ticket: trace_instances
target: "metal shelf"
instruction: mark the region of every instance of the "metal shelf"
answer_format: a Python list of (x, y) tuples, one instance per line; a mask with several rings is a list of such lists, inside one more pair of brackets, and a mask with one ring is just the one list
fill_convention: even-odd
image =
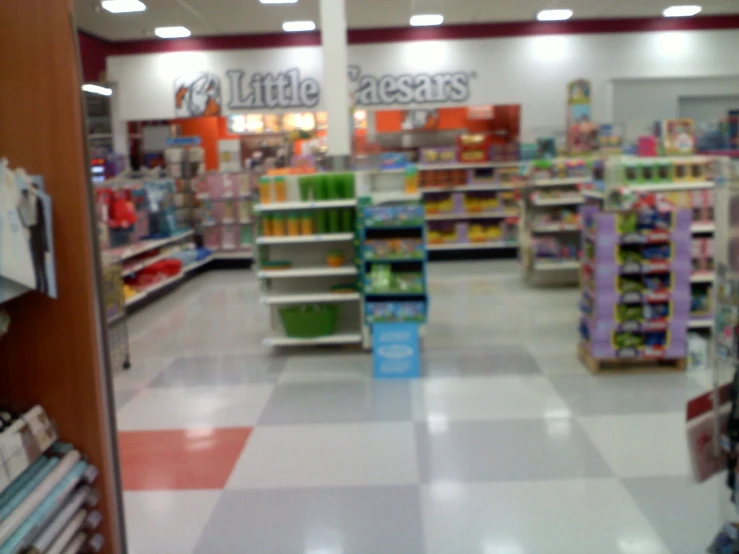
[(422, 194), (457, 192), (474, 192), (497, 191), (513, 191), (515, 187), (510, 185), (492, 184), (473, 184), (469, 185), (448, 186), (440, 187), (421, 187)]
[(584, 199), (581, 197), (572, 196), (574, 197), (569, 198), (537, 199), (532, 199), (531, 204), (536, 207), (563, 206), (578, 205), (583, 203)]
[(342, 199), (340, 200), (314, 201), (301, 202), (303, 201), (293, 202), (284, 202), (263, 204), (259, 204), (254, 207), (255, 211), (260, 212), (267, 212), (293, 210), (301, 210), (324, 209), (336, 208), (355, 207), (357, 203), (356, 199)]
[(281, 269), (263, 269), (258, 272), (258, 277), (266, 279), (292, 278), (309, 277), (338, 276), (357, 275), (357, 268), (353, 266), (332, 267), (326, 266), (312, 267)]
[(507, 162), (488, 162), (466, 163), (462, 162), (429, 164), (418, 164), (416, 168), (420, 171), (442, 170), (467, 169), (504, 168), (519, 167), (527, 164), (527, 162), (517, 161), (509, 161)]
[(583, 183), (592, 182), (592, 177), (575, 177), (571, 178), (564, 178), (542, 179), (531, 180), (531, 185), (534, 187), (539, 187), (543, 188), (548, 187), (567, 186), (571, 186)]
[(325, 336), (312, 338), (295, 338), (280, 336), (276, 336), (268, 337), (263, 340), (263, 344), (268, 347), (289, 346), (329, 345), (344, 344), (353, 344), (362, 343), (363, 338), (361, 333), (342, 333)]
[(533, 266), (535, 270), (553, 271), (560, 270), (575, 270), (580, 268), (581, 264), (579, 260), (568, 260), (564, 261), (534, 261)]
[(714, 283), (716, 276), (714, 272), (702, 272), (700, 273), (694, 273), (691, 277), (691, 283)]
[(142, 254), (177, 242), (193, 235), (193, 231), (191, 230), (163, 239), (151, 240), (146, 240), (127, 247), (110, 249), (104, 253), (119, 258), (123, 261), (133, 258)]
[(516, 217), (520, 216), (518, 211), (510, 210), (512, 211), (505, 211), (473, 213), (438, 214), (426, 214), (426, 220), (429, 221), (457, 220), (472, 219), (486, 219)]
[(440, 251), (447, 250), (473, 250), (496, 249), (507, 249), (518, 248), (518, 243), (500, 241), (498, 242), (476, 243), (462, 243), (440, 244), (427, 244), (427, 250), (431, 251), (436, 250)]
[(272, 295), (262, 296), (262, 303), (271, 305), (284, 304), (305, 303), (328, 302), (346, 302), (360, 300), (361, 296), (359, 293), (329, 293), (310, 293), (294, 294)]
[(356, 236), (352, 233), (325, 233), (327, 234), (304, 235), (273, 237), (258, 237), (255, 242), (259, 245), (290, 244), (295, 243), (330, 242), (340, 242), (353, 240)]

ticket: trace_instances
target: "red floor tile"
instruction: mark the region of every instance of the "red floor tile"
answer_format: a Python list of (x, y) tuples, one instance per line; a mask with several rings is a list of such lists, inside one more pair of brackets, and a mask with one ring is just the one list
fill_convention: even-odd
[(224, 487), (252, 431), (249, 427), (234, 428), (216, 428), (150, 431), (127, 431), (119, 433), (119, 440), (123, 486), (124, 490), (170, 490), (193, 489), (219, 489)]

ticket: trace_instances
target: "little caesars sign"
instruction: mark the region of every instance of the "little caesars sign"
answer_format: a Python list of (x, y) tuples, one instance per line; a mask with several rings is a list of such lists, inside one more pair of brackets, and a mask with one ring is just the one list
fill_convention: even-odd
[[(400, 104), (455, 103), (467, 101), (470, 94), (470, 81), (475, 75), (468, 72), (449, 72), (433, 74), (409, 74), (376, 76), (370, 75), (362, 75), (359, 67), (353, 66), (349, 68), (349, 80), (355, 85), (354, 94), (355, 104), (359, 106), (379, 106)], [(227, 70), (228, 88), (228, 106), (231, 110), (313, 108), (319, 103), (321, 91), (320, 83), (316, 79), (308, 77), (301, 77), (299, 69), (292, 69), (278, 73), (255, 73), (249, 76), (242, 70)]]

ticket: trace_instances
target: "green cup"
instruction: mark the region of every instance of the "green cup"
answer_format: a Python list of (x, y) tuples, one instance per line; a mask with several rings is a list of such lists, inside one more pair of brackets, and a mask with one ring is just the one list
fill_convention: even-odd
[(310, 200), (311, 193), (312, 187), (313, 189), (312, 182), (313, 177), (309, 176), (301, 176), (299, 180), (300, 197), (302, 201), (306, 202)]
[(325, 184), (326, 176), (324, 175), (315, 175), (313, 182), (313, 195), (315, 200), (327, 200), (326, 187), (326, 182)]
[(341, 231), (340, 224), (340, 210), (336, 209), (330, 209), (332, 210), (327, 210), (328, 214), (328, 229), (330, 233), (337, 233)]

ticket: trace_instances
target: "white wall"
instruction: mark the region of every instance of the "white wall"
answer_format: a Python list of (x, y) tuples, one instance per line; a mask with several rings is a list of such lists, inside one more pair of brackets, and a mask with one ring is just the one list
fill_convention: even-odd
[[(579, 77), (592, 81), (594, 117), (596, 121), (618, 121), (618, 117), (647, 106), (638, 92), (629, 95), (620, 83), (664, 79), (680, 79), (670, 86), (683, 87), (686, 78), (707, 77), (739, 77), (733, 54), (739, 51), (739, 31), (675, 31), (597, 35), (560, 35), (489, 39), (389, 43), (350, 46), (348, 63), (361, 66), (362, 73), (376, 75), (429, 72), (464, 71), (477, 73), (472, 79), (470, 97), (461, 104), (521, 103), (523, 107), (523, 128), (530, 135), (541, 134), (530, 130), (560, 129), (564, 126), (566, 83)], [(225, 70), (242, 69), (249, 74), (258, 71), (282, 71), (295, 67), (300, 68), (303, 75), (322, 79), (320, 47), (256, 50), (153, 54), (108, 58), (108, 78), (118, 83), (121, 97), (121, 114), (126, 120), (162, 119), (174, 117), (173, 81), (176, 76), (189, 72), (207, 70), (221, 75), (226, 89)], [(675, 111), (680, 90), (674, 90), (664, 102), (674, 102)], [(727, 86), (733, 86), (734, 80), (726, 80)], [(332, 84), (321, 82), (323, 89)]]
[[(735, 77), (713, 77), (674, 79), (665, 78), (649, 79), (635, 79), (615, 80), (613, 84), (613, 120), (625, 124), (627, 139), (634, 139), (645, 132), (656, 120), (681, 117), (680, 102), (690, 104), (690, 99), (701, 99), (701, 104), (712, 97), (723, 98), (739, 93), (739, 76)], [(716, 120), (721, 116), (721, 112), (716, 112), (712, 120)], [(691, 114), (701, 119), (700, 113)], [(722, 115), (726, 115), (726, 109)]]

